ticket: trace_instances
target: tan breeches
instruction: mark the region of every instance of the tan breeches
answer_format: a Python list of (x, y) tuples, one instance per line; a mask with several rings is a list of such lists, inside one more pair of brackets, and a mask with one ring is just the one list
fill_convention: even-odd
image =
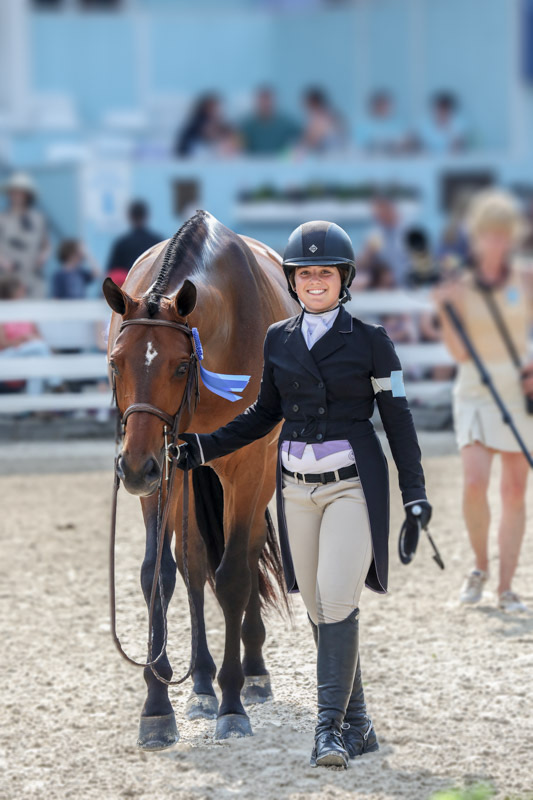
[(310, 618), (315, 623), (332, 623), (344, 620), (358, 606), (361, 593), (373, 556), (372, 543), (367, 506), (359, 478), (352, 478), (326, 484), (303, 484), (291, 476), (283, 475), (283, 495), (289, 542), (297, 583)]

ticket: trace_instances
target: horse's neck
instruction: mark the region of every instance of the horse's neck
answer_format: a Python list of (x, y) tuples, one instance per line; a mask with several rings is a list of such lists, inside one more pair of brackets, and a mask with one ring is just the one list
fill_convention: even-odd
[(197, 303), (195, 308), (188, 320), (190, 326), (198, 328), (204, 349), (209, 345), (217, 350), (225, 346), (230, 342), (232, 333), (232, 321), (233, 317), (231, 300), (216, 286), (195, 280), (197, 291)]

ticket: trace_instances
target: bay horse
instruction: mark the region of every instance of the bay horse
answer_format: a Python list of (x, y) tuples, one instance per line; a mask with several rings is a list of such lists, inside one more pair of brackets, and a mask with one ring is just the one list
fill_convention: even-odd
[[(184, 324), (197, 327), (205, 357), (203, 363), (210, 372), (251, 375), (241, 398), (234, 403), (209, 391), (200, 383), (200, 400), (195, 410), (185, 409), (179, 431), (210, 432), (231, 420), (257, 398), (262, 370), (264, 336), (269, 325), (299, 311), (289, 294), (278, 254), (260, 242), (234, 233), (206, 211), (197, 211), (171, 239), (154, 246), (138, 259), (120, 289), (109, 277), (103, 283), (104, 296), (113, 311), (107, 352), (120, 416), (133, 404), (150, 404), (172, 417), (182, 405), (192, 344), (189, 337), (178, 328)], [(189, 584), (198, 626), (197, 653), (192, 675), (193, 689), (185, 710), (189, 719), (217, 717), (215, 739), (252, 734), (245, 706), (272, 698), (269, 675), (262, 654), (266, 631), (261, 616), (262, 604), (280, 607), (287, 602), (280, 556), (267, 505), (275, 491), (278, 427), (268, 436), (230, 455), (193, 470), (188, 559)], [(149, 605), (155, 568), (159, 485), (165, 493), (163, 475), (165, 456), (163, 419), (141, 410), (128, 418), (117, 466), (118, 475), (127, 491), (139, 496), (146, 530), (146, 547), (140, 581), (145, 599)], [(179, 737), (167, 686), (147, 667), (143, 670), (148, 692), (141, 714), (138, 745), (145, 750), (163, 749), (175, 743)], [(163, 604), (167, 607), (175, 587), (176, 563), (183, 576), (181, 515), (183, 481), (176, 480), (171, 495), (160, 570)], [(213, 685), (216, 669), (207, 644), (203, 609), (205, 580), (210, 580), (225, 617), (225, 648), (218, 679), (222, 697), (219, 708)], [(164, 643), (164, 618), (160, 600), (155, 601), (152, 637), (153, 653), (159, 653)], [(171, 680), (172, 670), (165, 649), (156, 669), (165, 680)], [(175, 559), (170, 546), (175, 532)], [(240, 652), (241, 635), (244, 648), (242, 664)], [(158, 324), (161, 319), (177, 326)]]

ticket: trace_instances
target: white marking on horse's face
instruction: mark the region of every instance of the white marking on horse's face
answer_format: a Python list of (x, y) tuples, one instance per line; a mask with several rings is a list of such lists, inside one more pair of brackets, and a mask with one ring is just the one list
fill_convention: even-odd
[(147, 347), (145, 357), (145, 364), (148, 368), (152, 362), (159, 353), (154, 349), (151, 341), (147, 342)]

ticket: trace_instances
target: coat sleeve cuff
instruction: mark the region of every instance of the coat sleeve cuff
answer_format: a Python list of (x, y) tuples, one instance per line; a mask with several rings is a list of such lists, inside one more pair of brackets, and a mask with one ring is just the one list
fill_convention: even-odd
[(424, 488), (418, 487), (419, 488), (407, 489), (402, 492), (402, 498), (404, 507), (423, 501), (427, 502), (427, 497), (426, 492)]
[(200, 462), (201, 464), (205, 464), (205, 459), (202, 446), (199, 435), (195, 434), (197, 440), (197, 444), (199, 449), (200, 458)]
[(204, 464), (212, 460), (217, 457), (216, 453), (214, 451), (214, 447), (211, 434), (195, 434), (200, 457), (202, 459), (201, 463)]

